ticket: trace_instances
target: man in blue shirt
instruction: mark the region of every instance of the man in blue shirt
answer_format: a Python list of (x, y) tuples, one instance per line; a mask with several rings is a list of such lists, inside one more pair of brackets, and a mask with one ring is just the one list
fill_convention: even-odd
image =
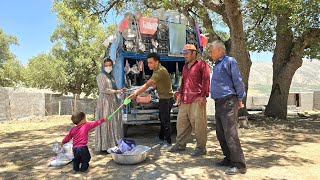
[(231, 175), (242, 173), (242, 174), (246, 173), (246, 164), (242, 148), (241, 147), (237, 131), (237, 127), (238, 109), (244, 107), (242, 100), (246, 95), (244, 86), (236, 60), (232, 57), (227, 56), (225, 53), (226, 49), (224, 43), (220, 41), (215, 41), (209, 45), (209, 55), (215, 64), (213, 68), (210, 93), (212, 98), (215, 100), (215, 110), (216, 130), (216, 134), (222, 150), (225, 157), (222, 161), (217, 163), (218, 166), (231, 166), (225, 172), (226, 174)]

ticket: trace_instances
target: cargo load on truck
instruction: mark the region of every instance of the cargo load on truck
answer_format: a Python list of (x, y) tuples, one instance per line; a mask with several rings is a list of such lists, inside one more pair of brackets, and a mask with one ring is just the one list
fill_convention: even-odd
[[(148, 53), (155, 52), (160, 54), (160, 62), (168, 71), (171, 78), (174, 92), (178, 89), (182, 70), (185, 60), (181, 54), (184, 44), (194, 44), (201, 56), (206, 42), (205, 38), (201, 35), (198, 24), (191, 26), (185, 17), (176, 11), (164, 11), (164, 9), (158, 9), (153, 12), (151, 17), (145, 17), (140, 13), (126, 13), (118, 25), (116, 32), (105, 40), (104, 44), (106, 48), (105, 58), (109, 58), (114, 61), (113, 74), (116, 80), (116, 84), (119, 89), (125, 88), (128, 95), (145, 83), (152, 75), (152, 71), (150, 71), (147, 65), (147, 57)], [(150, 87), (145, 93), (141, 94), (127, 106), (123, 110), (124, 124), (138, 124), (159, 123), (158, 111), (159, 105), (159, 98), (156, 90)], [(178, 107), (174, 106), (172, 110), (172, 120), (176, 119)]]

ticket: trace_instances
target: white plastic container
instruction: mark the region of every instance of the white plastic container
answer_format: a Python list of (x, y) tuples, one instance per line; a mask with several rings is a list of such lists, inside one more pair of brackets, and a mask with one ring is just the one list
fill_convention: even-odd
[(157, 9), (152, 12), (152, 17), (154, 18), (158, 18), (160, 20), (165, 21), (166, 20), (165, 13), (165, 9), (163, 8), (159, 8), (161, 9)]
[(176, 23), (183, 24), (187, 25), (188, 24), (188, 20), (187, 19), (184, 15), (179, 12), (175, 10), (168, 10), (165, 14), (166, 20), (167, 22), (172, 23)]
[(127, 114), (125, 113), (123, 113), (122, 116), (123, 121), (127, 121)]
[(180, 23), (180, 13), (178, 11), (172, 10), (168, 10), (165, 14), (166, 20), (167, 22), (176, 23)]

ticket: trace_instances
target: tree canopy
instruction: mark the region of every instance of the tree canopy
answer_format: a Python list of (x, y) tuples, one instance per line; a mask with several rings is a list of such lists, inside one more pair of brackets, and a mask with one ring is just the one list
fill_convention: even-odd
[(52, 51), (54, 57), (65, 62), (65, 71), (67, 83), (65, 87), (65, 92), (71, 92), (75, 94), (85, 93), (87, 96), (96, 90), (96, 76), (99, 69), (99, 65), (102, 59), (104, 51), (104, 47), (102, 43), (106, 36), (104, 30), (99, 23), (99, 19), (95, 16), (91, 16), (89, 12), (85, 11), (81, 12), (81, 13), (71, 9), (66, 1), (56, 0), (53, 5), (53, 11), (57, 13), (58, 20), (59, 24), (51, 36), (51, 40), (56, 43)]
[[(310, 59), (320, 59), (320, 28), (320, 19), (319, 21), (320, 8), (318, 0), (296, 0), (292, 1), (280, 0), (256, 0), (254, 1), (250, 0), (245, 6), (246, 22), (245, 20), (248, 43), (247, 43), (251, 50), (256, 51), (274, 51), (276, 43), (277, 34), (284, 34), (288, 29), (292, 32), (286, 36), (292, 36), (292, 42), (298, 45), (299, 41), (304, 41), (305, 47), (303, 52), (303, 56)], [(280, 20), (285, 24), (276, 32), (276, 28)]]
[(26, 84), (31, 87), (46, 89), (50, 89), (54, 91), (62, 92), (63, 93), (68, 93), (65, 91), (65, 87), (67, 80), (67, 78), (65, 72), (66, 62), (63, 61), (55, 58), (52, 54), (48, 53), (42, 53), (30, 59), (27, 66), (25, 73)]
[(0, 64), (6, 61), (7, 60), (11, 60), (15, 58), (14, 54), (10, 51), (10, 45), (18, 45), (18, 41), (16, 37), (11, 35), (5, 34), (1, 27), (0, 30)]
[(1, 64), (0, 71), (0, 86), (5, 87), (11, 87), (22, 86), (24, 83), (25, 78), (24, 75), (24, 68), (17, 59), (9, 59), (7, 60)]
[(23, 82), (23, 77), (22, 73), (24, 68), (16, 58), (16, 57), (10, 50), (10, 45), (18, 45), (18, 39), (14, 36), (3, 33), (5, 32), (0, 27), (0, 86), (14, 86), (21, 85)]

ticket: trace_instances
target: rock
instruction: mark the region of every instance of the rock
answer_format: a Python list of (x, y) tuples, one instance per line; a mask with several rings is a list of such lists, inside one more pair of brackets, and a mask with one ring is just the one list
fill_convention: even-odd
[(240, 126), (238, 127), (241, 128), (247, 129), (251, 128), (250, 124), (248, 120), (248, 117), (246, 116), (242, 116), (238, 117), (238, 122)]

